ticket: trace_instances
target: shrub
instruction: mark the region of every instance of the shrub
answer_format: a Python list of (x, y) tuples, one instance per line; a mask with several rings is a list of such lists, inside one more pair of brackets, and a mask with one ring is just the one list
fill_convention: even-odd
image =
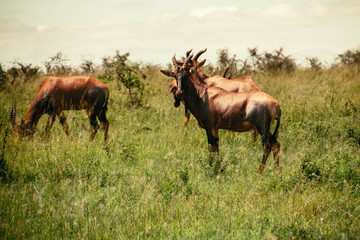
[(18, 62), (17, 65), (19, 65), (21, 73), (23, 74), (24, 78), (24, 82), (28, 82), (29, 81), (37, 76), (39, 72), (39, 68), (38, 66), (32, 67), (32, 64), (25, 64)]
[[(5, 156), (5, 151), (7, 139), (9, 135), (9, 128), (5, 128), (2, 138), (3, 138), (2, 141), (0, 157), (0, 181), (5, 182), (6, 182), (11, 179), (11, 176), (7, 161), (6, 157)], [(3, 126), (3, 122), (1, 120), (0, 124), (0, 128), (1, 130)]]
[(7, 76), (6, 75), (6, 71), (4, 70), (2, 65), (0, 63), (0, 90), (3, 90), (4, 89), (6, 84), (8, 80)]
[(14, 66), (13, 66), (7, 70), (0, 64), (0, 89), (4, 89), (6, 84), (10, 83), (12, 85), (14, 84), (16, 79), (20, 76), (24, 78), (23, 79), (24, 83), (25, 83), (35, 78), (39, 75), (41, 69), (37, 66), (32, 66), (32, 64), (24, 64), (20, 62), (14, 62), (14, 65), (18, 65), (18, 67)]
[(322, 64), (320, 60), (316, 57), (312, 57), (310, 58), (306, 58), (309, 62), (310, 66), (312, 70), (318, 71), (322, 69)]
[(296, 64), (294, 60), (290, 56), (286, 56), (283, 51), (283, 48), (279, 48), (279, 50), (275, 50), (271, 53), (267, 52), (262, 53), (264, 54), (258, 55), (255, 53), (254, 57), (256, 58), (256, 63), (255, 65), (257, 70), (274, 73), (283, 71), (287, 73), (293, 72), (296, 68)]
[[(241, 76), (248, 75), (253, 72), (259, 71), (263, 72), (278, 73), (283, 72), (290, 73), (296, 70), (297, 66), (294, 59), (292, 59), (289, 55), (285, 55), (283, 48), (279, 48), (279, 49), (272, 52), (265, 52), (259, 55), (257, 47), (253, 48), (248, 48), (249, 56), (245, 60), (237, 59), (235, 54), (231, 57), (228, 49), (226, 48), (217, 50), (218, 57), (216, 70), (220, 75), (224, 70), (227, 65), (234, 76)], [(321, 67), (321, 63), (317, 60), (312, 59), (314, 62), (314, 68), (316, 63), (316, 67)], [(248, 59), (251, 58), (251, 61)]]
[(103, 58), (103, 65), (105, 72), (98, 77), (105, 81), (109, 81), (116, 80), (120, 89), (122, 84), (127, 90), (131, 107), (139, 107), (143, 105), (144, 101), (143, 97), (144, 93), (145, 85), (143, 81), (146, 79), (146, 75), (141, 71), (139, 64), (129, 62), (128, 58), (130, 54), (128, 53), (121, 55), (119, 51), (116, 51), (115, 56)]
[(16, 79), (19, 75), (19, 69), (18, 69), (14, 66), (12, 67), (9, 69), (8, 68), (7, 74), (11, 76), (12, 77), (11, 84), (14, 84)]
[(228, 66), (231, 70), (229, 74), (231, 75), (238, 76), (248, 75), (251, 71), (251, 68), (249, 64), (248, 66), (248, 59), (242, 60), (237, 58), (236, 54), (234, 54), (231, 58), (228, 48), (223, 48), (225, 49), (218, 49), (217, 52), (218, 56), (217, 65), (216, 71), (220, 74), (219, 75), (223, 73), (226, 67)]
[(360, 66), (360, 47), (359, 49), (349, 50), (348, 50), (343, 53), (338, 55), (338, 59), (339, 59), (341, 64), (344, 65), (355, 65)]
[(94, 73), (94, 69), (95, 69), (93, 61), (85, 59), (84, 59), (81, 64), (80, 66), (82, 73), (92, 75)]
[(357, 69), (357, 73), (360, 73), (360, 48), (352, 50), (348, 50), (341, 54), (339, 54), (337, 59), (340, 61), (340, 65), (345, 66), (347, 66), (351, 68)]
[(45, 66), (47, 75), (64, 76), (69, 75), (72, 71), (71, 67), (66, 65), (66, 61), (67, 63), (68, 59), (66, 59), (62, 52), (58, 52), (47, 61), (46, 60), (44, 64)]

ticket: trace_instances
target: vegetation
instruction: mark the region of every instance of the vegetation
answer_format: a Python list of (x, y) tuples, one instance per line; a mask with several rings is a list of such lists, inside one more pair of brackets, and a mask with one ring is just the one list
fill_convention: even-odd
[(357, 65), (359, 68), (360, 64), (360, 49), (356, 49), (352, 50), (348, 50), (343, 53), (338, 55), (338, 57), (343, 65)]
[[(258, 48), (257, 47), (253, 48), (248, 48), (249, 55), (246, 59), (242, 60), (237, 58), (236, 54), (231, 55), (228, 48), (219, 49), (217, 52), (218, 56), (217, 67), (210, 66), (209, 70), (221, 74), (228, 65), (231, 70), (231, 75), (236, 76), (240, 76), (249, 75), (257, 72), (278, 73), (283, 72), (290, 73), (296, 70), (297, 66), (294, 59), (290, 58), (292, 57), (284, 54), (284, 49), (280, 48), (271, 52), (267, 52), (259, 53)], [(319, 61), (316, 63), (321, 64)], [(311, 59), (311, 61), (315, 60)]]
[(115, 56), (111, 57), (103, 58), (103, 65), (105, 72), (98, 77), (105, 82), (110, 81), (117, 80), (119, 90), (123, 85), (127, 89), (130, 102), (130, 105), (134, 107), (138, 107), (143, 105), (143, 98), (145, 85), (143, 81), (146, 79), (146, 75), (141, 70), (139, 64), (131, 63), (129, 62), (128, 58), (130, 54), (128, 53), (121, 55), (119, 51), (116, 51)]
[[(41, 118), (33, 139), (19, 139), (8, 121), (8, 110), (12, 102), (16, 101), (18, 118), (24, 116), (35, 95), (44, 73), (39, 73), (35, 79), (21, 84), (6, 84), (6, 91), (0, 91), (1, 102), (0, 111), (0, 238), (5, 239), (23, 238), (38, 239), (58, 238), (77, 239), (172, 239), (346, 239), (357, 239), (360, 235), (360, 88), (359, 71), (351, 65), (339, 62), (331, 68), (282, 70), (269, 72), (254, 69), (252, 76), (260, 88), (278, 100), (283, 110), (279, 138), (282, 148), (280, 161), (282, 168), (281, 174), (274, 171), (274, 160), (270, 157), (262, 175), (257, 172), (260, 163), (262, 151), (259, 138), (255, 144), (249, 133), (220, 132), (220, 153), (216, 158), (216, 164), (210, 166), (205, 132), (198, 127), (196, 120), (192, 117), (188, 134), (184, 135), (183, 120), (183, 105), (179, 109), (173, 108), (173, 97), (167, 95), (170, 79), (163, 76), (156, 65), (136, 66), (147, 76), (141, 80), (147, 89), (143, 95), (145, 103), (137, 108), (128, 108), (129, 97), (127, 88), (119, 88), (118, 80), (106, 82), (111, 91), (107, 114), (110, 124), (109, 139), (106, 145), (100, 133), (96, 135), (94, 141), (89, 142), (89, 126), (87, 117), (81, 112), (70, 111), (66, 114), (74, 142), (68, 140), (58, 121), (54, 124), (49, 138), (45, 138), (46, 117)], [(132, 66), (128, 60), (125, 66)]]
[(71, 74), (72, 70), (70, 66), (66, 65), (67, 60), (62, 52), (58, 52), (53, 56), (48, 59), (50, 60), (45, 61), (44, 64), (46, 71), (47, 75), (60, 76), (65, 76)]

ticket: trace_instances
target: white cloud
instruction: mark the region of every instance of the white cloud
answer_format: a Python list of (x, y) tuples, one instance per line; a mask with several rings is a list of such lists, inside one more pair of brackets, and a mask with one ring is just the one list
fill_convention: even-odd
[(125, 7), (140, 8), (152, 8), (156, 7), (156, 4), (154, 2), (150, 1), (142, 0), (144, 1), (137, 1), (131, 0), (133, 1), (127, 1), (123, 3), (120, 3), (120, 5)]
[(283, 3), (279, 3), (279, 4), (272, 6), (269, 7), (264, 9), (263, 13), (265, 16), (274, 17), (292, 18), (296, 17), (297, 14), (295, 10), (288, 4)]
[(306, 3), (304, 10), (312, 16), (321, 17), (325, 16), (328, 10), (326, 6), (325, 6), (321, 0), (311, 0)]
[(238, 8), (234, 6), (222, 6), (218, 7), (212, 6), (208, 6), (210, 7), (197, 7), (190, 10), (189, 15), (192, 17), (202, 18), (208, 15), (218, 12), (223, 12), (232, 13), (238, 11)]
[(164, 14), (158, 15), (154, 15), (149, 18), (147, 22), (152, 25), (156, 25), (161, 24), (161, 25), (166, 24), (168, 24), (173, 21), (181, 17), (181, 15), (176, 13), (166, 13)]
[(249, 8), (242, 10), (241, 15), (246, 16), (252, 19), (253, 24), (250, 24), (255, 26), (257, 22), (261, 22), (259, 26), (261, 28), (265, 26), (274, 25), (282, 26), (284, 25), (288, 25), (292, 24), (295, 20), (299, 18), (300, 13), (299, 10), (293, 8), (290, 4), (282, 3), (277, 4), (264, 7)]
[(46, 30), (48, 27), (45, 25), (40, 24), (36, 26), (36, 28), (38, 32), (42, 32)]
[(12, 31), (20, 29), (24, 26), (23, 25), (21, 22), (14, 20), (4, 20), (0, 19), (0, 32)]

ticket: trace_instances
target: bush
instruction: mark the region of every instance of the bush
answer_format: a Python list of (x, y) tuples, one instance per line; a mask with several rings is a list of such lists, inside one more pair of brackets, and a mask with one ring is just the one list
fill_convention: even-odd
[(311, 57), (313, 58), (305, 58), (309, 61), (311, 69), (317, 71), (321, 70), (322, 68), (322, 64), (320, 60), (316, 57)]
[(71, 67), (66, 65), (66, 61), (67, 63), (68, 59), (66, 59), (62, 52), (58, 52), (47, 61), (46, 60), (44, 64), (45, 66), (47, 75), (64, 76), (68, 75), (72, 72), (72, 68)]
[[(230, 56), (229, 50), (226, 48), (217, 50), (218, 59), (217, 62), (217, 66), (214, 70), (214, 72), (218, 72), (219, 76), (223, 72), (227, 65), (229, 67), (231, 75), (238, 76), (245, 76), (257, 71), (275, 73), (285, 72), (288, 73), (294, 72), (296, 70), (297, 66), (294, 59), (292, 59), (289, 55), (285, 55), (283, 48), (279, 48), (279, 49), (272, 52), (265, 52), (259, 55), (257, 47), (253, 48), (248, 48), (249, 56), (244, 60), (236, 58), (236, 55)], [(312, 67), (321, 69), (321, 63), (316, 59), (311, 59), (312, 63), (313, 61)], [(251, 57), (251, 61), (249, 60)]]
[(19, 65), (21, 73), (23, 74), (24, 78), (24, 82), (28, 82), (29, 81), (37, 76), (39, 72), (39, 68), (38, 66), (32, 67), (32, 64), (25, 64), (18, 62), (17, 64)]
[[(25, 83), (30, 81), (31, 80), (32, 80), (38, 76), (40, 72), (40, 68), (37, 66), (32, 66), (32, 64), (24, 64), (20, 62), (14, 62), (12, 67), (7, 70), (0, 64), (0, 90), (6, 89), (5, 88), (6, 84), (11, 84), (12, 86), (15, 82), (15, 81), (19, 76), (23, 78), (23, 82)], [(18, 65), (18, 67), (14, 66)]]
[(284, 72), (288, 73), (292, 72), (297, 69), (296, 68), (296, 64), (294, 60), (289, 56), (284, 55), (283, 50), (283, 48), (279, 48), (279, 50), (275, 50), (271, 53), (267, 52), (262, 53), (264, 54), (258, 55), (257, 55), (256, 51), (253, 55), (253, 56), (256, 60), (255, 67), (256, 65), (256, 69), (261, 71), (268, 72), (276, 73), (279, 72)]
[(242, 76), (247, 75), (251, 73), (251, 68), (249, 64), (248, 66), (248, 59), (243, 60), (239, 59), (236, 58), (236, 54), (234, 54), (231, 58), (228, 48), (223, 48), (225, 49), (218, 49), (217, 51), (218, 57), (216, 71), (219, 75), (222, 74), (227, 66), (231, 69), (229, 75), (240, 76)]
[(7, 74), (11, 76), (12, 80), (11, 79), (11, 84), (14, 84), (16, 79), (19, 75), (19, 69), (18, 69), (14, 66), (8, 70), (7, 73)]
[(80, 66), (82, 73), (92, 75), (94, 73), (95, 69), (95, 67), (93, 61), (85, 59), (84, 59), (81, 64)]
[(6, 84), (8, 80), (7, 76), (6, 75), (6, 71), (4, 70), (2, 65), (0, 63), (0, 90), (3, 90), (4, 89)]
[(348, 50), (343, 53), (338, 55), (338, 59), (339, 59), (341, 64), (346, 65), (355, 65), (359, 66), (360, 64), (360, 47), (359, 49), (349, 50)]
[(103, 58), (103, 66), (105, 70), (104, 73), (99, 76), (100, 79), (104, 81), (109, 81), (116, 80), (120, 89), (122, 84), (127, 89), (129, 98), (129, 102), (132, 107), (139, 107), (143, 105), (144, 101), (144, 93), (145, 85), (143, 81), (146, 79), (146, 75), (140, 70), (140, 66), (141, 65), (129, 62), (128, 58), (130, 54), (128, 53), (121, 55), (119, 51), (116, 51), (115, 56)]

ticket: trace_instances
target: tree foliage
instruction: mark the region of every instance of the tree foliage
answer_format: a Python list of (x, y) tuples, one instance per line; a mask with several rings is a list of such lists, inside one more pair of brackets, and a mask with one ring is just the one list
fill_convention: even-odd
[(348, 50), (343, 53), (338, 55), (338, 57), (343, 65), (360, 65), (360, 48), (358, 49), (352, 50)]
[(131, 63), (128, 59), (130, 55), (129, 53), (121, 54), (118, 50), (113, 57), (107, 57), (103, 58), (103, 63), (104, 73), (99, 76), (99, 77), (103, 82), (116, 80), (120, 89), (122, 85), (127, 89), (129, 98), (129, 102), (132, 107), (141, 107), (144, 103), (144, 91), (145, 87), (144, 80), (146, 79), (146, 75), (140, 70), (140, 65), (135, 63)]
[(0, 89), (5, 89), (6, 84), (10, 84), (13, 85), (18, 77), (22, 77), (23, 78), (23, 82), (25, 83), (37, 77), (40, 72), (40, 68), (37, 66), (32, 66), (32, 64), (26, 64), (19, 62), (14, 62), (12, 67), (6, 70), (4, 66), (0, 64)]
[(218, 58), (216, 71), (220, 74), (224, 72), (224, 70), (228, 65), (230, 70), (231, 68), (230, 75), (238, 76), (243, 75), (248, 75), (251, 71), (250, 67), (248, 63), (247, 59), (243, 60), (237, 58), (236, 54), (230, 55), (228, 48), (218, 49), (217, 52)]
[(296, 70), (296, 65), (295, 60), (290, 57), (289, 55), (285, 55), (283, 48), (269, 52), (259, 53), (257, 47), (253, 48), (248, 48), (249, 56), (243, 60), (237, 58), (236, 54), (230, 55), (228, 48), (220, 49), (217, 52), (218, 57), (216, 71), (220, 74), (224, 70), (226, 66), (229, 66), (231, 73), (235, 76), (243, 76), (248, 75), (253, 72), (263, 72), (278, 73), (283, 72), (290, 73)]
[(320, 60), (318, 59), (320, 58), (314, 57), (308, 57), (310, 58), (305, 58), (309, 61), (310, 65), (310, 68), (313, 70), (318, 71), (322, 69), (322, 64)]
[(92, 75), (94, 73), (95, 69), (95, 65), (93, 61), (86, 59), (84, 59), (81, 64), (80, 66), (82, 73)]
[(343, 53), (338, 55), (338, 60), (339, 60), (341, 65), (346, 66), (352, 67), (353, 68), (357, 68), (358, 73), (360, 73), (360, 48), (356, 49), (350, 50), (348, 50)]
[[(20, 70), (24, 77), (24, 82), (27, 82), (36, 77), (39, 71), (39, 67), (38, 66), (32, 67), (32, 64), (25, 64), (18, 62), (17, 65), (18, 65)], [(14, 73), (15, 75), (15, 72)]]
[(296, 65), (295, 60), (290, 57), (289, 55), (285, 55), (284, 52), (283, 48), (279, 48), (278, 50), (274, 50), (273, 52), (266, 52), (266, 51), (262, 54), (257, 54), (257, 52), (250, 52), (252, 57), (256, 58), (255, 62), (256, 70), (260, 70), (260, 71), (276, 73), (281, 72), (291, 73), (292, 72), (296, 69)]
[(8, 80), (7, 76), (6, 75), (6, 71), (4, 69), (2, 64), (0, 64), (0, 90), (4, 89), (6, 84)]
[(66, 65), (66, 61), (67, 63), (68, 59), (66, 59), (62, 52), (58, 52), (53, 56), (49, 58), (50, 59), (44, 62), (44, 63), (47, 75), (64, 76), (69, 75), (72, 71), (71, 67)]
[(12, 67), (9, 69), (8, 68), (7, 74), (11, 76), (12, 80), (11, 78), (11, 84), (14, 84), (16, 79), (19, 75), (19, 69), (18, 69), (14, 66)]

